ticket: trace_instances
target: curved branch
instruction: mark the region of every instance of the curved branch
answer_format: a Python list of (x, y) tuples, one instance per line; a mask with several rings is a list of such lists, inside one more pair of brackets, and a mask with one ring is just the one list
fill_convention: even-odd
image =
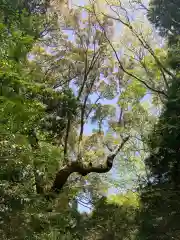
[(59, 193), (67, 181), (70, 175), (75, 172), (81, 175), (81, 176), (85, 176), (89, 174), (90, 173), (106, 173), (110, 171), (113, 165), (113, 163), (114, 159), (127, 141), (128, 141), (129, 137), (126, 137), (113, 153), (109, 154), (104, 165), (92, 166), (92, 164), (86, 165), (81, 162), (77, 161), (75, 162), (71, 162), (71, 163), (67, 165), (57, 173), (51, 189), (52, 194), (53, 193)]

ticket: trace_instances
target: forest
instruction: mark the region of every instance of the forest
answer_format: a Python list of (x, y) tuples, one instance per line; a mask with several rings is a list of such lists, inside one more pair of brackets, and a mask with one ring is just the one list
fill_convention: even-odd
[(180, 0), (41, 0), (0, 0), (0, 236), (1, 240), (172, 240), (180, 240), (180, 167)]

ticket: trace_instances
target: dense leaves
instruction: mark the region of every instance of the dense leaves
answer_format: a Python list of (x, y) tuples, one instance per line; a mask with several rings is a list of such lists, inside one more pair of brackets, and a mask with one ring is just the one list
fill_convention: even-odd
[(146, 229), (146, 233), (141, 230), (140, 238), (145, 239), (179, 239), (179, 228), (177, 224), (179, 213), (178, 201), (179, 203), (179, 169), (179, 122), (179, 102), (180, 98), (179, 89), (180, 85), (179, 80), (179, 28), (178, 24), (180, 16), (177, 10), (179, 3), (178, 1), (168, 2), (170, 1), (151, 1), (149, 16), (151, 20), (160, 31), (160, 32), (168, 37), (168, 43), (169, 47), (168, 52), (168, 63), (174, 73), (171, 79), (169, 88), (167, 94), (168, 95), (167, 100), (162, 110), (162, 112), (158, 122), (154, 127), (153, 131), (149, 138), (150, 156), (146, 159), (146, 163), (150, 170), (151, 174), (151, 183), (142, 191), (141, 198), (143, 208), (141, 217), (142, 215), (149, 220), (142, 222), (142, 228)]
[[(71, 6), (70, 2), (62, 1), (0, 1), (0, 148), (0, 229), (1, 239), (53, 239), (144, 239), (178, 239), (179, 235), (178, 223), (179, 219), (179, 170), (179, 133), (180, 129), (179, 120), (179, 22), (178, 1), (151, 1), (149, 7), (140, 1), (92, 1), (82, 6)], [(147, 14), (149, 19), (167, 40), (168, 44), (162, 43), (145, 17)], [(146, 22), (143, 26), (141, 19)]]

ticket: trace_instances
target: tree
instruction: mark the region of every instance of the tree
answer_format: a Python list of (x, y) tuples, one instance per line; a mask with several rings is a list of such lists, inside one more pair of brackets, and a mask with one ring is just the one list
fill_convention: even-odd
[(134, 239), (138, 227), (138, 223), (137, 223), (135, 218), (138, 211), (138, 199), (136, 195), (130, 192), (124, 195), (119, 194), (115, 197), (111, 196), (107, 198), (106, 197), (102, 197), (99, 199), (94, 200), (93, 204), (94, 208), (91, 214), (84, 216), (79, 223), (77, 227), (76, 231), (81, 231), (82, 235), (82, 239), (110, 239), (108, 238), (115, 239)]
[[(98, 222), (98, 216), (105, 217), (104, 221), (100, 223), (104, 229), (108, 226), (107, 213), (114, 210), (111, 223), (115, 232), (117, 225), (116, 219), (121, 213), (128, 222), (114, 233), (104, 234), (99, 228), (95, 228), (102, 238), (119, 237), (121, 231), (121, 237), (134, 237), (135, 233), (129, 234), (127, 226), (134, 228), (135, 207), (125, 207), (126, 203), (120, 208), (108, 205), (102, 201), (94, 211), (92, 217), (82, 216), (78, 211), (78, 202), (83, 204), (82, 197), (88, 195), (91, 201), (99, 199), (104, 191), (108, 189), (111, 177), (112, 169), (124, 176), (126, 167), (126, 176), (133, 179), (129, 182), (126, 178), (126, 188), (131, 187), (133, 182), (145, 175), (144, 162), (140, 159), (147, 154), (147, 135), (157, 117), (150, 113), (143, 100), (149, 93), (154, 95), (161, 102), (161, 107), (168, 99), (170, 81), (173, 75), (166, 62), (166, 49), (162, 51), (148, 43), (147, 39), (137, 31), (135, 24), (129, 20), (126, 9), (117, 5), (124, 14), (125, 22), (120, 18), (116, 19), (100, 11), (97, 5), (93, 2), (82, 8), (68, 9), (66, 3), (61, 1), (62, 8), (57, 12), (58, 1), (43, 2), (33, 1), (17, 1), (2, 3), (0, 22), (1, 38), (0, 57), (1, 71), (0, 69), (1, 89), (0, 131), (1, 159), (0, 175), (2, 184), (0, 188), (2, 207), (0, 213), (2, 217), (1, 228), (3, 239), (80, 239), (90, 236), (84, 231), (87, 226), (90, 232)], [(125, 35), (129, 37), (130, 48), (124, 43), (120, 46), (114, 43), (114, 21), (118, 21), (126, 27)], [(88, 136), (85, 131), (87, 124), (94, 128)], [(118, 52), (123, 45), (124, 54)], [(92, 231), (91, 237), (95, 236)], [(106, 209), (104, 214), (102, 208)]]
[(160, 31), (160, 32), (168, 37), (168, 42), (169, 46), (168, 53), (168, 61), (169, 65), (175, 73), (173, 78), (171, 80), (169, 89), (167, 93), (168, 97), (166, 102), (163, 108), (158, 122), (154, 127), (153, 131), (149, 138), (150, 156), (146, 159), (146, 163), (150, 170), (151, 174), (151, 183), (143, 189), (141, 194), (142, 210), (141, 218), (145, 218), (146, 220), (142, 222), (142, 226), (139, 237), (141, 239), (169, 239), (171, 238), (178, 239), (179, 233), (179, 229), (176, 223), (178, 222), (179, 216), (179, 209), (176, 203), (179, 203), (179, 120), (178, 122), (179, 114), (179, 58), (178, 54), (174, 55), (174, 52), (179, 52), (178, 33), (178, 29), (176, 20), (178, 19), (179, 15), (176, 10), (175, 6), (177, 7), (179, 3), (175, 1), (169, 4), (167, 1), (161, 1), (161, 3), (153, 0), (150, 4), (149, 18)]
[[(170, 177), (173, 182), (179, 181), (174, 179), (177, 178), (178, 164), (178, 156), (179, 152), (178, 139), (179, 134), (178, 127), (178, 117), (179, 113), (178, 109), (179, 95), (179, 88), (178, 61), (179, 57), (178, 55), (174, 56), (174, 61), (172, 65), (171, 57), (174, 51), (172, 48), (178, 50), (179, 45), (174, 45), (173, 42), (173, 46), (169, 48), (170, 65), (175, 70), (175, 75), (171, 82), (171, 86), (168, 92), (168, 98), (163, 110), (158, 124), (156, 125), (150, 140), (150, 148), (153, 153), (148, 161), (148, 164), (151, 165), (151, 168), (158, 169), (159, 167), (159, 174), (157, 173), (159, 179), (164, 178), (164, 174), (166, 175), (165, 179)], [(169, 25), (163, 24), (163, 15), (162, 18), (159, 22), (161, 22), (161, 26), (168, 31)], [(167, 6), (166, 3), (162, 3), (161, 7), (165, 10)], [(155, 7), (157, 2), (150, 3)], [(160, 19), (159, 13), (158, 11), (157, 15), (159, 19)], [(150, 9), (150, 13), (152, 16), (151, 7)], [(169, 41), (170, 46), (172, 41)], [(176, 38), (176, 31), (174, 35)], [(173, 3), (173, 6), (177, 4)], [(174, 65), (176, 61), (176, 66)]]
[(179, 28), (180, 20), (178, 10), (179, 6), (180, 6), (178, 1), (173, 1), (171, 2), (164, 0), (160, 2), (156, 0), (152, 1), (151, 1), (149, 6), (148, 15), (150, 20), (160, 32), (163, 36), (168, 36), (170, 37), (172, 35), (176, 36), (179, 35)]

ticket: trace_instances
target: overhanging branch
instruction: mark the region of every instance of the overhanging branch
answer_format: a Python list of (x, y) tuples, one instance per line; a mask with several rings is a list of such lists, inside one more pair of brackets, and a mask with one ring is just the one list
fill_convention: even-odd
[(109, 154), (106, 159), (106, 162), (102, 165), (92, 166), (91, 162), (89, 165), (83, 164), (83, 163), (78, 161), (74, 162), (71, 162), (71, 163), (67, 165), (57, 173), (51, 189), (51, 192), (54, 193), (59, 193), (67, 181), (70, 175), (75, 172), (81, 175), (81, 176), (85, 176), (89, 174), (90, 173), (106, 173), (110, 171), (113, 165), (114, 159), (123, 147), (126, 142), (128, 141), (129, 137), (126, 137), (119, 146), (115, 149), (113, 153)]
[[(60, 191), (64, 186), (68, 179), (71, 174), (76, 172), (77, 173), (82, 176), (85, 176), (91, 173), (106, 173), (110, 171), (112, 169), (114, 160), (117, 155), (123, 147), (125, 143), (129, 140), (129, 136), (125, 138), (124, 138), (119, 146), (111, 153), (107, 156), (105, 163), (101, 165), (93, 166), (92, 163), (86, 164), (77, 160), (77, 161), (69, 163), (63, 168), (58, 171), (56, 175), (50, 191), (49, 194), (46, 195), (48, 199), (52, 196), (52, 198), (54, 193), (56, 194), (60, 192)], [(39, 145), (37, 137), (35, 131), (33, 131), (28, 135), (30, 136), (29, 141), (32, 148), (32, 150), (36, 151), (39, 147)], [(37, 193), (42, 194), (44, 194), (44, 190), (35, 171), (34, 173), (35, 175), (35, 181)], [(36, 168), (33, 169), (36, 170)]]

